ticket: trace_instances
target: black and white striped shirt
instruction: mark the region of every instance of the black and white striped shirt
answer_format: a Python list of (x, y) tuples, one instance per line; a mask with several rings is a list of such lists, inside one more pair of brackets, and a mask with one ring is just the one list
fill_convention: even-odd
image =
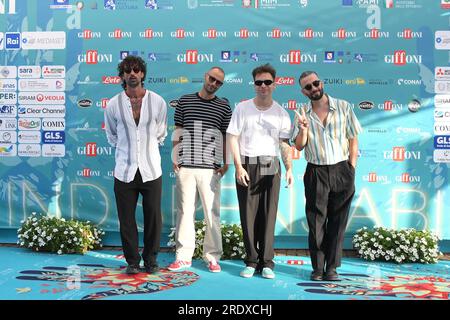
[(108, 141), (112, 146), (116, 147), (114, 177), (123, 182), (129, 183), (133, 180), (138, 168), (144, 182), (155, 180), (162, 175), (161, 162), (161, 158), (158, 144), (162, 144), (167, 134), (167, 107), (165, 102), (162, 97), (151, 91), (147, 90), (142, 102), (139, 124), (137, 126), (132, 113), (130, 100), (124, 91), (109, 100), (105, 113), (105, 129)]
[(216, 169), (220, 167), (223, 160), (223, 138), (231, 118), (232, 111), (227, 101), (216, 97), (210, 100), (203, 99), (196, 93), (183, 95), (179, 100), (176, 109), (174, 117), (175, 125), (183, 128), (179, 146), (179, 150), (178, 165), (186, 167)]

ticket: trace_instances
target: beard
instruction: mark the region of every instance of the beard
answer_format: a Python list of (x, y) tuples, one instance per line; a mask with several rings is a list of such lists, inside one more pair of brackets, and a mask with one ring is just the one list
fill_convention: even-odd
[(313, 101), (317, 101), (321, 99), (323, 97), (324, 93), (323, 89), (319, 89), (321, 90), (317, 93), (313, 95), (313, 94), (308, 95), (309, 99)]
[(215, 93), (218, 89), (208, 85), (209, 84), (204, 84), (204, 89), (209, 95), (210, 93), (210, 95)]
[(129, 80), (124, 82), (126, 82), (126, 86), (134, 89), (134, 88), (138, 87), (140, 83), (139, 79), (135, 78), (131, 79), (127, 79)]

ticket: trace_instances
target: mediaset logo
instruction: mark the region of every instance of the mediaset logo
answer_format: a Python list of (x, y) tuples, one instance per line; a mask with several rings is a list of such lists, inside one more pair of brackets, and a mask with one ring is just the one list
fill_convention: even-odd
[(40, 31), (38, 32), (22, 32), (22, 49), (27, 50), (38, 50), (43, 49), (48, 50), (66, 49), (66, 33), (63, 31)]
[(139, 36), (140, 38), (151, 39), (160, 38), (164, 38), (164, 32), (162, 31), (155, 31), (155, 30), (151, 28), (148, 28), (143, 31), (139, 32)]

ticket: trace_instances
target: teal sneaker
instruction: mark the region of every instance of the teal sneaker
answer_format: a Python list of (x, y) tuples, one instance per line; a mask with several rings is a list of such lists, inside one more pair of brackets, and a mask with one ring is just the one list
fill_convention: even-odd
[(272, 269), (271, 269), (267, 267), (265, 267), (264, 269), (263, 267), (262, 273), (262, 277), (269, 279), (271, 279), (275, 278), (275, 274)]
[(240, 272), (240, 276), (241, 276), (245, 278), (250, 278), (254, 275), (255, 269), (255, 268), (247, 266), (248, 267), (246, 267)]

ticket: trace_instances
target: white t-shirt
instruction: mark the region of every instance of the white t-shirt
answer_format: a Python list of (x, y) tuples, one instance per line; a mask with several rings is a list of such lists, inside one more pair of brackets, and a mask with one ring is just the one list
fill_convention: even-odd
[(231, 120), (226, 132), (239, 137), (238, 141), (241, 155), (250, 157), (263, 156), (279, 156), (279, 139), (290, 139), (292, 134), (291, 121), (288, 112), (275, 101), (269, 109), (262, 111), (257, 109), (252, 99), (241, 102), (238, 104), (233, 112)]

